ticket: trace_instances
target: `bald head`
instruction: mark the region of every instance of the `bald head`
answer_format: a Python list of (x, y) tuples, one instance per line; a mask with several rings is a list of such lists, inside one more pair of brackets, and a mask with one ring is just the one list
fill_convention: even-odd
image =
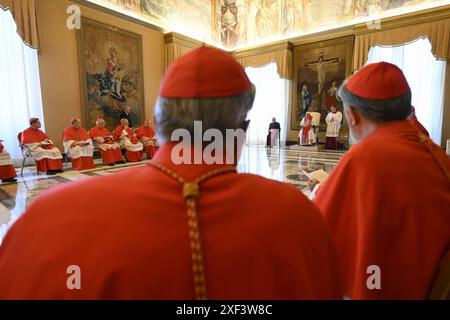
[(128, 119), (124, 118), (123, 117), (120, 121), (121, 125), (125, 127), (128, 127), (129, 126), (129, 122)]

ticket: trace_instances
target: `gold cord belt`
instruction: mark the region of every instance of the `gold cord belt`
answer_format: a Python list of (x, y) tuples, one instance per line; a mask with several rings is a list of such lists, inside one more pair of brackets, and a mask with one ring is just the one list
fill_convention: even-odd
[(190, 243), (192, 266), (193, 278), (196, 300), (207, 300), (207, 290), (204, 264), (199, 227), (199, 220), (197, 212), (197, 202), (200, 194), (199, 185), (203, 182), (211, 178), (225, 173), (236, 172), (236, 167), (226, 167), (214, 170), (203, 175), (194, 181), (193, 182), (189, 182), (170, 169), (160, 164), (153, 162), (148, 163), (155, 168), (176, 180), (182, 185), (182, 194), (185, 201), (186, 202)]

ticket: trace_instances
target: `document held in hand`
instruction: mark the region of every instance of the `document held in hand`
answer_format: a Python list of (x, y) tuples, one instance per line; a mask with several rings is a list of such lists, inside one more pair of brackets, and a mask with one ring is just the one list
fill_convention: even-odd
[(309, 180), (316, 180), (320, 182), (318, 183), (321, 183), (327, 179), (329, 175), (324, 170), (320, 169), (309, 173), (303, 170), (301, 172), (307, 176)]

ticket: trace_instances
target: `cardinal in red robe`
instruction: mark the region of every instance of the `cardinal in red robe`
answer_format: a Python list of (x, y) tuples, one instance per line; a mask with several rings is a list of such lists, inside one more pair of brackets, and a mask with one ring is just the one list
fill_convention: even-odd
[(37, 171), (49, 174), (55, 174), (61, 172), (63, 168), (62, 161), (62, 155), (59, 149), (54, 146), (54, 144), (44, 132), (40, 130), (41, 124), (38, 118), (30, 118), (30, 127), (19, 134), (21, 144), (25, 148), (25, 152), (29, 153), (32, 156), (36, 163), (36, 167)]
[(143, 145), (139, 140), (136, 134), (133, 129), (129, 127), (129, 123), (127, 119), (123, 118), (121, 121), (121, 125), (117, 126), (113, 133), (113, 137), (118, 142), (121, 147), (126, 149), (126, 157), (128, 162), (137, 162), (142, 161)]
[(299, 140), (299, 145), (311, 145), (315, 143), (316, 139), (313, 129), (312, 124), (313, 118), (309, 111), (308, 111), (301, 121), (300, 123)]
[(145, 121), (144, 125), (140, 126), (136, 131), (137, 136), (141, 142), (144, 146), (147, 157), (149, 159), (153, 158), (158, 148), (158, 144), (157, 139), (155, 132), (151, 126), (151, 122), (150, 118), (146, 118)]
[(81, 127), (81, 123), (80, 119), (73, 118), (70, 122), (71, 122), (71, 126), (65, 129), (63, 133), (63, 141), (65, 152), (68, 152), (70, 156), (73, 169), (79, 171), (91, 169), (95, 168), (95, 165), (93, 161), (93, 155), (94, 149), (92, 140), (89, 135), (85, 129)]
[(100, 118), (96, 120), (97, 126), (93, 128), (89, 131), (89, 135), (92, 140), (96, 142), (101, 154), (104, 164), (110, 165), (114, 165), (115, 163), (119, 163), (124, 162), (120, 147), (114, 140), (112, 133), (105, 127), (105, 120)]
[(3, 140), (0, 140), (0, 180), (3, 182), (16, 182), (17, 180), (15, 179), (17, 175), (15, 170), (11, 159), (9, 154), (4, 148), (3, 143), (2, 145)]
[(344, 104), (344, 112), (353, 135), (358, 143), (346, 153), (330, 176), (319, 189), (315, 201), (323, 213), (337, 247), (345, 294), (352, 299), (426, 299), (442, 260), (450, 245), (450, 161), (442, 149), (411, 125), (407, 118), (411, 110), (411, 90), (401, 70), (394, 65), (383, 62), (366, 66), (350, 78), (338, 93)]
[[(250, 174), (237, 174), (236, 166), (244, 139), (220, 154), (214, 163), (207, 164), (205, 158), (198, 164), (192, 164), (192, 159), (207, 153), (207, 147), (183, 140), (185, 151), (181, 152), (179, 142), (170, 140), (174, 128), (185, 122), (184, 132), (192, 134), (194, 121), (198, 120), (208, 125), (205, 130), (215, 127), (237, 131), (238, 135), (244, 133), (248, 126), (247, 115), (253, 104), (255, 90), (242, 67), (230, 54), (214, 48), (200, 47), (175, 61), (165, 75), (156, 107), (156, 126), (163, 126), (158, 136), (161, 146), (152, 161), (145, 165), (115, 174), (66, 184), (45, 193), (34, 202), (9, 231), (0, 248), (0, 299), (263, 299), (338, 299), (342, 297), (333, 245), (319, 210), (294, 186)], [(193, 111), (199, 106), (204, 108), (198, 118)], [(189, 120), (180, 110), (190, 109)], [(111, 199), (98, 206), (98, 198)], [(181, 154), (186, 160), (177, 164)], [(169, 113), (178, 116), (166, 118)]]

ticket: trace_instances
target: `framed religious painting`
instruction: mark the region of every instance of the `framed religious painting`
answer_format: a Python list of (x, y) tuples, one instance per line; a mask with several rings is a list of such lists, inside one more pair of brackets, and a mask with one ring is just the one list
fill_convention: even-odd
[(83, 17), (81, 27), (77, 32), (81, 83), (82, 107), (82, 121), (85, 128), (93, 128), (97, 118), (104, 118), (108, 129), (112, 130), (119, 124), (121, 114), (128, 105), (131, 109), (131, 115), (132, 123), (136, 125), (143, 123), (145, 115), (143, 72), (142, 39), (140, 35), (109, 25), (94, 21)]
[[(332, 106), (336, 106), (339, 111), (343, 112), (343, 108), (342, 104), (337, 96), (337, 92), (340, 86), (343, 82), (351, 73), (354, 40), (353, 36), (341, 38), (298, 46), (294, 47), (293, 54), (294, 61), (293, 66), (294, 73), (293, 78), (293, 89), (291, 103), (291, 130), (298, 131), (301, 119), (305, 116), (306, 112), (310, 112), (316, 114), (320, 114), (320, 131), (326, 131), (326, 125), (325, 119)], [(346, 127), (346, 123), (343, 123), (342, 129)]]

